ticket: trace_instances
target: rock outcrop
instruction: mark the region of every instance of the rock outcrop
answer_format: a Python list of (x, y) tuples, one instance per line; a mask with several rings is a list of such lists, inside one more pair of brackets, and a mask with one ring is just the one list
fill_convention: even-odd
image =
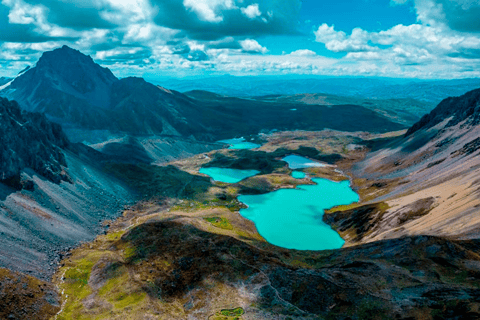
[(63, 169), (66, 165), (65, 157), (61, 150), (69, 145), (69, 142), (59, 125), (49, 122), (44, 115), (37, 113), (22, 112), (17, 103), (0, 98), (0, 135), (2, 142), (0, 145), (0, 181), (13, 181), (18, 178), (22, 170), (26, 168), (31, 168), (39, 174), (52, 181), (57, 183), (68, 178)]

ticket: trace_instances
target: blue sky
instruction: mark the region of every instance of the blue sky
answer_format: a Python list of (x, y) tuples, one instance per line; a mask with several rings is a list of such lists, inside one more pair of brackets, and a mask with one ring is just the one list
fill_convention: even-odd
[(334, 1), (312, 0), (42, 0), (0, 0), (0, 76), (13, 76), (27, 65), (33, 65), (43, 52), (66, 44), (92, 56), (99, 63), (110, 68), (120, 77), (131, 75), (155, 77), (209, 76), (226, 74), (239, 75), (273, 75), (296, 74), (302, 75), (365, 76), (442, 79), (476, 77), (480, 76), (480, 0), (340, 0)]

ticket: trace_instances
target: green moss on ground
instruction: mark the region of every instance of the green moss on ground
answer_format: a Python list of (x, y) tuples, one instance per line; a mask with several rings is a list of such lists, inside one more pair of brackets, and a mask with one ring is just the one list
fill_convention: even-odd
[(209, 218), (205, 218), (203, 219), (210, 223), (216, 227), (223, 229), (229, 230), (233, 230), (233, 226), (231, 224), (226, 218), (218, 217), (213, 217)]

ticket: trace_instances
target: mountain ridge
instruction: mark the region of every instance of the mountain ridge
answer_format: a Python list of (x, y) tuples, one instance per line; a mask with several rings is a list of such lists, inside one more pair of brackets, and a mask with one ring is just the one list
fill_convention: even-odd
[[(139, 136), (176, 136), (193, 140), (211, 142), (239, 135), (246, 135), (273, 130), (321, 130), (325, 128), (352, 131), (378, 131), (399, 130), (405, 128), (405, 124), (400, 124), (371, 109), (350, 104), (344, 104), (336, 106), (308, 105), (301, 103), (293, 105), (266, 101), (228, 97), (202, 96), (187, 95), (152, 84), (142, 78), (132, 77), (121, 79), (116, 78), (109, 69), (101, 67), (89, 57), (76, 50), (66, 46), (44, 53), (36, 65), (15, 78), (0, 94), (12, 100), (16, 100), (23, 109), (44, 112), (51, 121), (61, 124), (71, 141), (78, 142), (90, 132), (97, 130), (103, 130), (108, 138), (103, 141), (96, 141), (90, 143), (100, 143), (110, 139), (119, 139), (126, 135)], [(364, 119), (357, 122), (353, 119)]]
[(452, 118), (444, 128), (452, 127), (463, 121), (470, 119), (469, 123), (465, 125), (476, 125), (480, 123), (480, 89), (476, 89), (468, 92), (461, 96), (457, 97), (450, 97), (445, 99), (435, 108), (429, 113), (424, 116), (407, 131), (406, 136), (408, 136), (419, 130), (423, 130), (428, 129), (452, 117)]

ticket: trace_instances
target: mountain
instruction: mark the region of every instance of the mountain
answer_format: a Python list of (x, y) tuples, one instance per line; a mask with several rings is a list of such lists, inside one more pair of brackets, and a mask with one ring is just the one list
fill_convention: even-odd
[(461, 122), (465, 122), (463, 126), (471, 127), (480, 124), (480, 89), (479, 89), (468, 92), (460, 97), (452, 98), (448, 98), (444, 100), (433, 110), (428, 114), (424, 116), (407, 131), (406, 136), (412, 135), (414, 133), (421, 130), (427, 130), (448, 119), (449, 121), (443, 127), (443, 129), (455, 126)]
[(17, 103), (0, 98), (0, 174), (0, 244), (0, 267), (23, 272), (47, 280), (54, 272), (54, 262), (61, 258), (61, 253), (83, 241), (91, 240), (104, 229), (102, 220), (117, 218), (124, 206), (135, 199), (136, 193), (105, 172), (102, 167), (102, 162), (112, 160), (85, 146), (71, 144), (58, 124), (52, 123), (42, 114), (21, 111)]
[(365, 199), (359, 206), (345, 211), (339, 210), (331, 213), (326, 219), (346, 237), (350, 245), (386, 239), (424, 234), (460, 239), (470, 239), (479, 237), (480, 219), (477, 208), (480, 207), (479, 185), (480, 163), (480, 89), (476, 89), (461, 96), (444, 99), (439, 105), (410, 128), (405, 135), (389, 141), (379, 141), (371, 145), (373, 149), (364, 160), (357, 162), (351, 169), (351, 173), (360, 179), (356, 188), (361, 192), (366, 192)]
[[(45, 113), (48, 119), (60, 124), (73, 142), (84, 141), (91, 143), (100, 143), (129, 136), (164, 136), (208, 142), (240, 135), (257, 134), (262, 131), (279, 130), (320, 130), (324, 128), (382, 132), (404, 128), (406, 126), (388, 120), (383, 116), (363, 107), (350, 104), (330, 106), (295, 104), (280, 104), (275, 102), (233, 98), (192, 92), (184, 94), (151, 84), (140, 78), (117, 79), (109, 70), (98, 65), (89, 57), (75, 50), (65, 46), (50, 52), (45, 52), (35, 66), (25, 71), (15, 78), (0, 94), (17, 101), (24, 110)], [(100, 141), (91, 137), (103, 137)], [(365, 119), (360, 122), (352, 119)]]
[(200, 119), (207, 127), (216, 128), (217, 136), (223, 139), (244, 135), (255, 134), (261, 132), (295, 130), (308, 130), (313, 131), (327, 128), (335, 130), (354, 132), (352, 131), (384, 132), (404, 129), (406, 126), (385, 117), (377, 112), (356, 104), (326, 104), (321, 102), (308, 104), (303, 102), (285, 101), (278, 99), (245, 99), (220, 95), (204, 91), (196, 90), (184, 93), (190, 98), (195, 100), (205, 110), (213, 110), (213, 113), (202, 113)]
[[(78, 51), (65, 46), (59, 49), (44, 53), (35, 66), (17, 77), (8, 87), (3, 90), (3, 94), (9, 98), (17, 101), (24, 110), (45, 113), (49, 119), (60, 124), (65, 128), (80, 128), (88, 130), (107, 130), (115, 133), (148, 134), (171, 134), (188, 136), (194, 133), (207, 131), (196, 122), (189, 123), (188, 129), (184, 124), (187, 120), (190, 102), (181, 95), (167, 91), (147, 83), (141, 79), (129, 78), (120, 80), (115, 77), (109, 69), (101, 67), (93, 61), (91, 57), (84, 55)], [(186, 104), (186, 110), (177, 106)]]

